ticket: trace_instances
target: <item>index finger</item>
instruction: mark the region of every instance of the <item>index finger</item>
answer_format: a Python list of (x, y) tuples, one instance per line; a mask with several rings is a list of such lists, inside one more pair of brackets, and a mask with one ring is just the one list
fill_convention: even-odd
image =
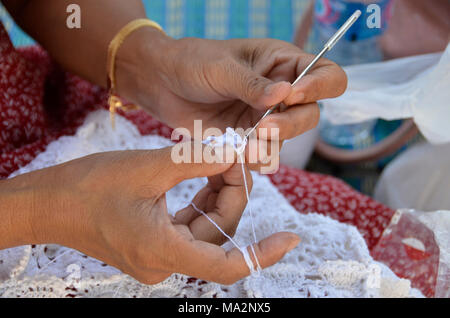
[[(210, 281), (225, 285), (231, 285), (250, 274), (250, 270), (241, 251), (235, 248), (228, 252), (216, 245), (196, 240), (183, 244), (178, 251), (178, 262), (179, 266), (173, 270), (179, 273), (198, 278), (203, 280)], [(276, 263), (287, 253), (298, 245), (300, 239), (296, 234), (285, 232), (281, 232), (273, 235), (265, 239), (254, 245), (254, 249), (257, 256), (258, 262), (263, 269)], [(256, 262), (250, 249), (248, 249), (252, 261), (256, 268)]]
[[(343, 94), (347, 87), (347, 76), (343, 69), (335, 63), (325, 58), (321, 58), (317, 63), (293, 88), (291, 93), (284, 102), (287, 106), (310, 103), (316, 102), (320, 100), (337, 97)], [(308, 65), (313, 61), (314, 57), (313, 55), (306, 54), (300, 58), (297, 64), (297, 76), (299, 76)]]

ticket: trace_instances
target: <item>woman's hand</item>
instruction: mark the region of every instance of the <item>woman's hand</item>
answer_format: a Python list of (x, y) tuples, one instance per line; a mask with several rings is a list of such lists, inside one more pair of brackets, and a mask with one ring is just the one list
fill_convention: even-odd
[[(11, 229), (13, 224), (20, 225), (19, 238), (11, 239), (10, 243), (0, 242), (3, 248), (21, 244), (32, 244), (55, 243), (74, 248), (117, 268), (144, 283), (153, 284), (160, 282), (175, 272), (224, 284), (231, 284), (248, 275), (249, 270), (240, 251), (236, 249), (227, 252), (219, 246), (225, 242), (223, 235), (204, 217), (189, 206), (180, 211), (173, 218), (168, 214), (165, 195), (167, 191), (183, 180), (198, 177), (209, 176), (209, 184), (196, 195), (193, 202), (220, 226), (228, 235), (233, 235), (247, 203), (240, 164), (174, 164), (171, 157), (171, 147), (162, 150), (117, 152), (97, 154), (54, 167), (3, 181), (0, 185), (0, 194), (10, 213), (2, 213), (3, 219), (0, 223), (0, 229)], [(290, 233), (278, 233), (260, 242), (255, 248), (261, 267), (271, 266), (298, 244), (300, 238)], [(17, 219), (28, 208), (32, 213), (22, 220)], [(247, 172), (247, 178), (251, 184), (251, 175)]]
[(178, 40), (169, 39), (157, 30), (141, 30), (130, 36), (119, 51), (117, 67), (118, 92), (131, 101), (143, 107), (159, 119), (174, 128), (184, 127), (193, 130), (194, 120), (203, 120), (203, 130), (210, 128), (220, 128), (223, 132), (226, 127), (249, 129), (255, 125), (267, 109), (276, 104), (283, 103), (287, 106), (284, 112), (271, 115), (263, 121), (260, 128), (280, 128), (280, 140), (290, 139), (315, 127), (319, 119), (319, 111), (316, 101), (341, 95), (346, 89), (347, 79), (343, 70), (333, 62), (323, 59), (294, 87), (290, 85), (314, 57), (305, 53), (294, 45), (281, 41), (270, 39), (250, 39), (218, 41), (189, 38)]

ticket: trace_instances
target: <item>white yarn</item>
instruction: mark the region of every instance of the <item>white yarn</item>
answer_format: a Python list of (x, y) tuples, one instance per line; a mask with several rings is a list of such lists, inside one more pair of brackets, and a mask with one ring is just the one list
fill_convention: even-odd
[(244, 181), (245, 188), (245, 192), (248, 204), (248, 208), (250, 213), (252, 224), (252, 232), (255, 244), (257, 243), (256, 233), (254, 223), (253, 212), (251, 208), (251, 204), (249, 192), (247, 179), (245, 171), (244, 160), (245, 160), (243, 155), (242, 153), (238, 156), (240, 156), (242, 164), (241, 163), (243, 177)]
[(194, 209), (197, 212), (201, 214), (220, 231), (233, 245), (240, 250), (242, 250), (240, 246), (225, 232), (221, 229), (219, 225), (213, 220), (203, 211), (198, 208), (193, 202), (190, 202), (190, 204)]
[(255, 258), (257, 265), (257, 270), (255, 270), (255, 266), (252, 261), (249, 255), (247, 248), (241, 248), (226, 232), (222, 230), (218, 224), (208, 216), (205, 212), (201, 210), (192, 202), (190, 202), (190, 204), (194, 209), (196, 211), (201, 214), (208, 219), (208, 221), (214, 225), (229, 241), (230, 242), (241, 252), (248, 267), (251, 275), (258, 273), (261, 269), (259, 262), (254, 249), (253, 245), (249, 245)]
[[(232, 147), (240, 159), (244, 183), (246, 197), (248, 204), (248, 208), (252, 225), (252, 232), (255, 245), (257, 242), (256, 233), (254, 223), (253, 213), (251, 206), (248, 183), (245, 170), (245, 157), (244, 153), (248, 143), (248, 138), (243, 139), (240, 135), (236, 133), (234, 129), (229, 127), (224, 135), (220, 136), (209, 136), (203, 143), (214, 148), (225, 148), (227, 145)], [(196, 211), (202, 214), (223, 234), (240, 250), (250, 271), (251, 275), (259, 273), (262, 269), (255, 251), (253, 245), (250, 245), (251, 250), (255, 260), (256, 266), (253, 263), (246, 248), (242, 248), (235, 243), (212, 219), (207, 216), (207, 214), (200, 210), (192, 203), (192, 205)]]
[[(280, 231), (290, 231), (299, 235), (302, 239), (301, 243), (277, 264), (230, 286), (193, 280), (183, 275), (175, 274), (162, 283), (151, 286), (143, 285), (116, 269), (68, 248), (55, 245), (24, 246), (0, 251), (0, 297), (7, 297), (108, 297), (125, 297), (258, 297), (372, 297), (376, 296), (395, 297), (420, 297), (421, 293), (408, 287), (408, 281), (400, 280), (386, 267), (381, 265), (381, 289), (375, 294), (368, 289), (364, 278), (349, 284), (333, 275), (343, 270), (348, 271), (349, 277), (357, 277), (362, 268), (344, 262), (356, 262), (369, 266), (377, 263), (372, 260), (364, 240), (356, 228), (317, 214), (300, 215), (275, 188), (267, 177), (253, 174), (253, 190), (251, 194), (251, 207), (254, 212), (254, 226), (257, 237), (263, 238)], [(75, 136), (59, 138), (28, 165), (15, 173), (16, 175), (58, 164), (94, 153), (119, 150), (164, 148), (173, 144), (169, 141), (157, 136), (141, 136), (135, 126), (120, 116), (116, 117), (116, 132), (111, 131), (108, 111), (98, 111), (90, 115)], [(181, 183), (167, 193), (168, 212), (173, 215), (191, 201), (195, 193), (205, 186), (206, 179), (193, 179)], [(239, 245), (252, 240), (252, 223), (249, 213), (244, 213), (233, 240)], [(69, 280), (67, 269), (72, 264), (77, 264), (82, 268), (80, 280)], [(57, 255), (61, 258), (39, 269), (38, 264), (46, 264)], [(335, 261), (344, 261), (338, 266), (332, 266)], [(327, 272), (326, 276), (320, 273), (320, 269)], [(231, 241), (223, 247), (230, 247)]]
[(40, 268), (40, 272), (41, 271), (45, 269), (53, 263), (67, 254), (71, 253), (72, 251), (73, 250), (68, 250), (66, 251), (53, 259), (47, 263), (47, 264)]

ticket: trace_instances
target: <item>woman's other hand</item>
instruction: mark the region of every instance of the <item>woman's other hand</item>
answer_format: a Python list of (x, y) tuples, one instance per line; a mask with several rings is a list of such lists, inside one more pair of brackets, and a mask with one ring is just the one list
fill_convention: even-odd
[[(189, 206), (180, 211), (173, 217), (168, 214), (165, 193), (184, 179), (208, 176), (209, 184), (197, 194), (193, 201), (198, 208), (204, 211), (229, 235), (233, 235), (247, 203), (241, 167), (239, 164), (175, 164), (171, 157), (172, 147), (160, 150), (116, 152), (96, 154), (47, 169), (0, 182), (0, 193), (7, 203), (9, 213), (4, 214), (3, 221), (12, 236), (14, 232), (8, 217), (16, 224), (20, 224), (21, 230), (10, 240), (10, 244), (3, 242), (1, 248), (27, 244), (55, 243), (74, 248), (119, 269), (144, 283), (153, 284), (163, 281), (174, 272), (224, 284), (231, 284), (250, 274), (241, 252), (236, 248), (228, 252), (219, 246), (226, 242), (224, 237), (212, 223)], [(254, 245), (261, 267), (273, 265), (298, 244), (299, 238), (291, 233), (278, 233)], [(251, 183), (251, 175), (247, 172), (247, 180)], [(23, 214), (28, 209), (30, 214)]]
[[(322, 58), (305, 77), (294, 88), (290, 85), (315, 57), (305, 53), (297, 47), (286, 42), (270, 39), (242, 39), (219, 41), (190, 38), (173, 40), (157, 30), (145, 29), (132, 34), (123, 45), (119, 52), (117, 60), (117, 84), (118, 92), (129, 100), (141, 106), (157, 118), (173, 128), (188, 128), (193, 134), (194, 128), (194, 120), (201, 120), (203, 131), (209, 128), (218, 128), (224, 131), (226, 127), (249, 129), (255, 125), (269, 108), (280, 103), (284, 104), (282, 112), (272, 114), (261, 123), (260, 128), (278, 129), (277, 141), (282, 141), (296, 137), (316, 127), (320, 116), (317, 100), (340, 96), (345, 91), (347, 84), (345, 72), (333, 62)], [(269, 136), (262, 139), (272, 140), (270, 130)]]

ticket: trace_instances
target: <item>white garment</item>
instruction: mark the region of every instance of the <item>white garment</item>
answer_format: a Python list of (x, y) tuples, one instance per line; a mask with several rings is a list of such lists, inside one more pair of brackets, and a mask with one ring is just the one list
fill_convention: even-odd
[[(371, 296), (398, 297), (422, 296), (419, 291), (409, 288), (409, 281), (399, 279), (386, 267), (373, 261), (362, 237), (356, 228), (317, 214), (301, 215), (291, 206), (266, 177), (254, 174), (254, 184), (251, 196), (252, 207), (255, 214), (256, 235), (259, 240), (279, 231), (291, 231), (302, 237), (302, 242), (279, 263), (257, 275), (246, 278), (232, 286), (222, 286), (214, 283), (198, 282), (176, 273), (163, 283), (153, 286), (145, 286), (116, 269), (68, 248), (52, 245), (26, 246), (0, 251), (0, 295), (4, 297), (64, 297), (68, 295), (80, 297), (214, 297), (367, 297)], [(96, 152), (131, 149), (152, 149), (170, 146), (171, 142), (157, 136), (141, 136), (135, 126), (121, 117), (117, 117), (116, 132), (111, 131), (108, 111), (97, 111), (89, 116), (84, 124), (73, 137), (62, 137), (48, 146), (47, 150), (27, 166), (19, 170), (16, 175), (57, 164)], [(205, 183), (204, 178), (185, 181), (167, 193), (168, 210), (172, 214), (184, 207), (184, 202), (189, 201)], [(244, 247), (253, 241), (249, 215), (245, 212), (234, 239)], [(368, 268), (375, 266), (380, 269), (380, 288), (374, 290), (368, 286)]]

